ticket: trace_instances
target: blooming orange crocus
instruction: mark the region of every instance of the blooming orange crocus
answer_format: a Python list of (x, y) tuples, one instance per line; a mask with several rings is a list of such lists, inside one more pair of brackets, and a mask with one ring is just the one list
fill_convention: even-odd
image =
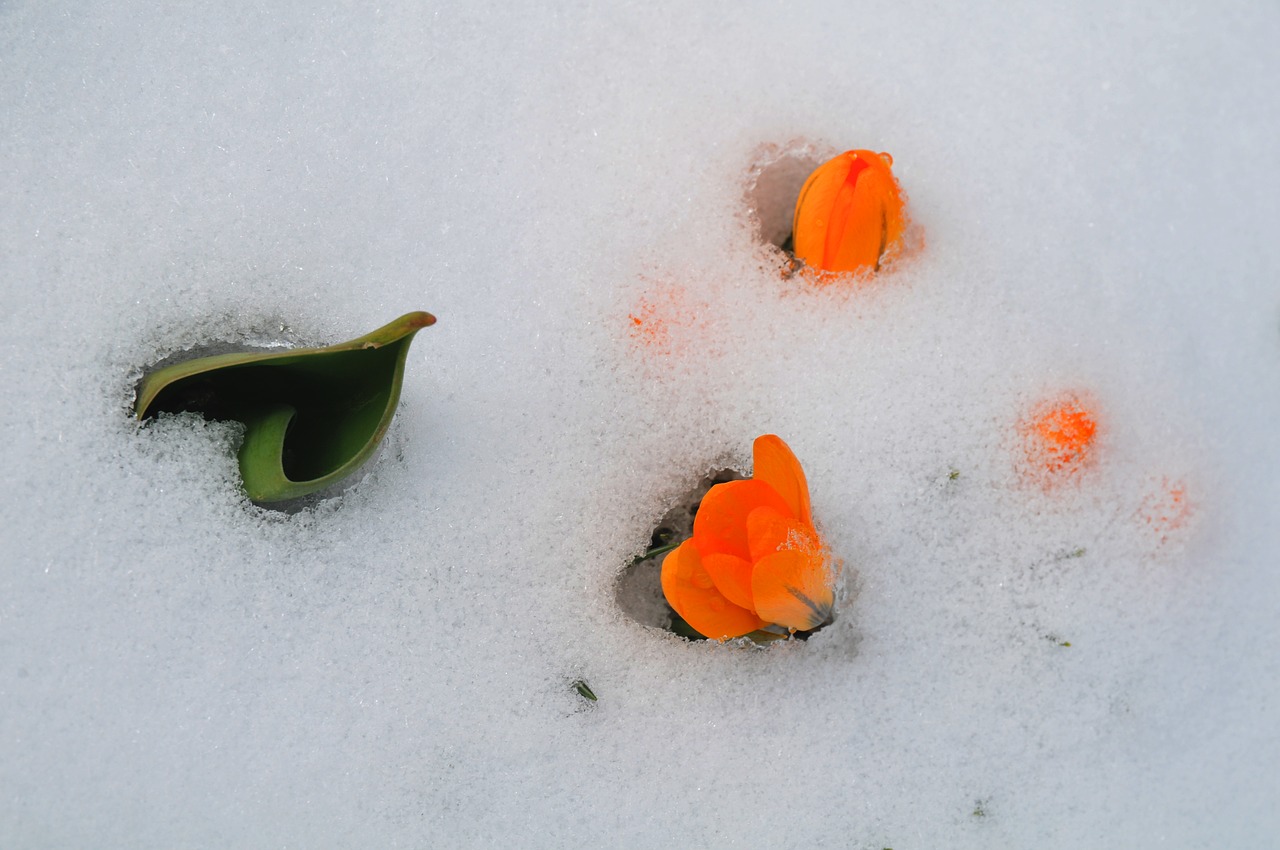
[(782, 633), (819, 628), (833, 617), (835, 572), (825, 546), (812, 521), (809, 492), (803, 469), (786, 443), (773, 434), (758, 437), (753, 445), (754, 477), (716, 485), (706, 494), (695, 517), (692, 536), (664, 558), (661, 577), (664, 594), (674, 610), (699, 633), (713, 639), (733, 638), (776, 625)]
[[(900, 250), (906, 225), (903, 199), (899, 186), (891, 171), (892, 156), (861, 149), (843, 153), (823, 164), (810, 175), (799, 194), (793, 220), (793, 247), (796, 257), (812, 269), (829, 273), (878, 271), (883, 261)], [(819, 274), (820, 281), (827, 276)]]

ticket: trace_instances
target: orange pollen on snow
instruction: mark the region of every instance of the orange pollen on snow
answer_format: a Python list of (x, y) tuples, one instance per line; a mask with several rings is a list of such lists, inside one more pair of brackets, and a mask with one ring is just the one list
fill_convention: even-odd
[(647, 298), (642, 298), (637, 306), (635, 312), (629, 313), (630, 333), (634, 341), (651, 348), (664, 349), (670, 345), (670, 331), (667, 321), (659, 315), (658, 307)]
[(1034, 463), (1049, 472), (1054, 473), (1074, 469), (1083, 463), (1091, 451), (1097, 430), (1097, 424), (1093, 414), (1076, 399), (1072, 398), (1049, 406), (1033, 417), (1026, 431), (1028, 439), (1028, 449)]
[(1162, 540), (1169, 534), (1179, 530), (1187, 525), (1193, 513), (1193, 505), (1189, 499), (1187, 485), (1182, 480), (1171, 482), (1166, 477), (1162, 482), (1158, 491), (1148, 495), (1140, 509), (1140, 516)]

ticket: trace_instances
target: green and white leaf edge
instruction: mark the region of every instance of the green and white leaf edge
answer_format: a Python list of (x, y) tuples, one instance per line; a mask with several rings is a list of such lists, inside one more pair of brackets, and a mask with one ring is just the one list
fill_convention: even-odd
[(392, 421), (400, 397), (404, 366), (412, 338), (418, 331), (435, 323), (435, 317), (423, 311), (413, 311), (363, 336), (331, 346), (271, 352), (238, 352), (199, 358), (165, 367), (145, 376), (139, 387), (134, 413), (139, 420), (147, 417), (154, 402), (165, 389), (185, 380), (229, 367), (263, 364), (286, 365), (293, 361), (362, 350), (399, 346), (390, 380), (390, 393), (378, 424), (370, 438), (343, 465), (320, 477), (299, 482), (288, 478), (283, 467), (283, 446), (288, 427), (296, 412), (292, 406), (283, 403), (264, 407), (245, 416), (246, 434), (239, 453), (239, 463), (244, 486), (251, 500), (263, 505), (297, 499), (325, 490), (353, 473), (374, 453)]

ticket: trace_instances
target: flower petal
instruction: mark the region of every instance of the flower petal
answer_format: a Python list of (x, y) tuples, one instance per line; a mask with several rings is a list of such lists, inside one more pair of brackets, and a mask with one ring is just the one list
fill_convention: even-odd
[(785, 442), (774, 434), (759, 436), (753, 444), (753, 479), (767, 483), (780, 495), (790, 508), (791, 515), (803, 522), (812, 524), (812, 519), (809, 490), (804, 472), (798, 460)]
[(666, 556), (662, 565), (661, 582), (668, 603), (696, 631), (711, 639), (723, 639), (737, 637), (758, 629), (764, 624), (754, 612), (732, 603), (717, 589), (713, 580), (703, 566), (698, 550), (691, 540), (687, 540)]
[(814, 527), (784, 515), (769, 507), (760, 507), (750, 513), (747, 520), (748, 542), (753, 563), (778, 551), (797, 550), (818, 553), (821, 549), (821, 541)]
[[(858, 179), (857, 185), (847, 190), (848, 199), (843, 209), (843, 219), (838, 219), (833, 212), (833, 226), (828, 229), (824, 268), (834, 271), (856, 271), (869, 268), (877, 271), (888, 248), (896, 243), (902, 232), (901, 207), (893, 177), (884, 170), (867, 167)], [(846, 199), (842, 197), (837, 199), (837, 204)]]
[(695, 517), (693, 529), (693, 538), (701, 555), (706, 556), (713, 553), (722, 553), (750, 560), (747, 530), (747, 516), (757, 508), (767, 506), (785, 514), (790, 512), (788, 505), (774, 488), (763, 481), (748, 479), (715, 485), (704, 498)]
[(753, 596), (757, 613), (766, 621), (797, 630), (814, 629), (831, 619), (834, 606), (832, 571), (823, 553), (800, 550), (787, 550), (767, 556), (756, 562), (753, 574)]
[(807, 179), (798, 196), (793, 218), (793, 248), (796, 256), (812, 266), (820, 268), (825, 251), (830, 212), (840, 190), (847, 180), (854, 157), (853, 152), (846, 152), (819, 166)]
[(848, 162), (848, 168), (844, 180), (838, 185), (828, 213), (823, 254), (823, 269), (845, 270), (834, 262), (842, 253), (852, 253), (867, 259), (877, 246), (863, 244), (878, 236), (878, 220), (868, 234), (867, 229), (874, 207), (866, 210), (865, 203), (859, 204), (858, 199), (867, 195), (865, 184), (859, 185), (862, 178), (871, 179), (871, 174), (863, 174), (869, 169), (869, 162), (855, 154)]
[(752, 567), (751, 561), (728, 554), (712, 553), (702, 556), (702, 566), (711, 577), (717, 589), (731, 602), (749, 610), (754, 610), (751, 585)]

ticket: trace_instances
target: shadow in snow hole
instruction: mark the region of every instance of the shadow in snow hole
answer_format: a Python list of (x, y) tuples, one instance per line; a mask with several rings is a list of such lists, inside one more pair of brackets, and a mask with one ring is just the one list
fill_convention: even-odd
[(796, 264), (792, 252), (792, 231), (795, 206), (801, 189), (810, 174), (821, 165), (839, 152), (829, 146), (801, 140), (796, 140), (782, 144), (766, 144), (757, 148), (746, 174), (744, 200), (747, 217), (755, 240), (764, 246), (788, 276), (794, 272)]

